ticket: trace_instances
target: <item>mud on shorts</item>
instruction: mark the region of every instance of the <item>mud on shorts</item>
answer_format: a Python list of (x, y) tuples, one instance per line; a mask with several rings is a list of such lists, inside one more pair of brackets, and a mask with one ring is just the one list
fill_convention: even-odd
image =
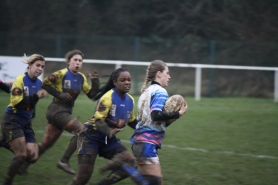
[(133, 153), (136, 158), (137, 165), (138, 164), (159, 164), (158, 150), (158, 146), (154, 145), (155, 144), (141, 142), (137, 142), (132, 144), (132, 149)]
[(2, 119), (1, 127), (4, 138), (6, 142), (9, 142), (20, 137), (25, 137), (26, 144), (27, 143), (36, 143), (35, 134), (32, 128), (31, 123), (31, 118), (27, 118), (22, 116), (18, 114), (11, 114), (5, 113)]
[(68, 105), (55, 102), (52, 102), (48, 107), (46, 114), (46, 117), (48, 121), (48, 124), (52, 124), (59, 128), (59, 129), (63, 130), (64, 126), (66, 126), (71, 120), (75, 119), (72, 115), (72, 107), (68, 106)]
[(80, 134), (79, 133), (78, 142), (78, 155), (97, 155), (97, 154), (101, 157), (107, 158), (108, 159), (112, 159), (115, 154), (120, 153), (127, 150), (127, 148), (121, 144), (120, 140), (115, 137), (111, 138), (112, 139), (107, 138), (104, 134), (92, 128), (87, 128), (86, 126)]

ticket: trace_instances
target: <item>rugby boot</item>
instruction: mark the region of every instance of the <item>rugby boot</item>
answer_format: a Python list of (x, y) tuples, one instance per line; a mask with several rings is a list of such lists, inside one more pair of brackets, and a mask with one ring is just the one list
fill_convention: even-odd
[(72, 174), (70, 175), (75, 175), (76, 173), (71, 167), (69, 163), (62, 163), (60, 160), (57, 164), (57, 167), (62, 170), (66, 172), (67, 173)]

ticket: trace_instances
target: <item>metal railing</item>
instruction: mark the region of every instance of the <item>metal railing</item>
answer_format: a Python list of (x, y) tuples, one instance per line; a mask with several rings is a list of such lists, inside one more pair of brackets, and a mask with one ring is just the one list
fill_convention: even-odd
[[(275, 72), (274, 79), (274, 102), (278, 102), (278, 67), (270, 67), (250, 66), (244, 66), (224, 65), (219, 65), (199, 64), (178, 63), (165, 63), (170, 67), (180, 67), (191, 68), (195, 68), (195, 100), (198, 101), (201, 99), (201, 83), (202, 69), (205, 68), (216, 69), (247, 70), (252, 70), (269, 71), (273, 71)], [(143, 66), (147, 66), (151, 63), (149, 62), (133, 61), (110, 60), (100, 60), (84, 59), (83, 61), (84, 63), (105, 64), (114, 64), (116, 69), (124, 65), (132, 65)], [(47, 61), (58, 62), (63, 62), (66, 60), (63, 58), (46, 58)]]

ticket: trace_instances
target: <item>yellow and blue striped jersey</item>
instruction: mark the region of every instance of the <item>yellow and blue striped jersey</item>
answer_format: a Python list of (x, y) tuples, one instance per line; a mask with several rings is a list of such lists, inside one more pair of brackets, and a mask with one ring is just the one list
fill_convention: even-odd
[(95, 113), (92, 119), (87, 122), (92, 123), (94, 123), (97, 119), (104, 120), (110, 127), (115, 128), (121, 128), (125, 127), (128, 123), (134, 121), (136, 117), (135, 118), (134, 109), (134, 100), (132, 96), (127, 93), (124, 98), (120, 97), (119, 95), (114, 88), (113, 88), (102, 96), (99, 100), (96, 109)]
[(13, 83), (11, 90), (10, 97), (10, 102), (5, 112), (8, 113), (12, 113), (19, 114), (25, 117), (30, 118), (32, 117), (32, 114), (36, 104), (40, 98), (37, 96), (37, 92), (42, 89), (41, 88), (42, 84), (41, 80), (37, 78), (34, 80), (30, 78), (27, 72), (23, 74), (22, 74), (17, 77)]
[[(85, 94), (88, 94), (91, 88), (92, 87), (88, 84), (87, 79), (83, 73), (79, 72), (77, 74), (73, 74), (68, 68), (66, 68), (55, 72), (51, 75), (47, 77), (43, 80), (43, 84), (49, 85), (53, 86), (56, 90), (60, 92), (69, 93), (73, 99), (73, 101), (74, 102), (82, 90)], [(59, 98), (54, 97), (53, 101), (58, 102), (62, 101), (58, 99)], [(71, 105), (69, 106), (73, 106), (73, 102)]]

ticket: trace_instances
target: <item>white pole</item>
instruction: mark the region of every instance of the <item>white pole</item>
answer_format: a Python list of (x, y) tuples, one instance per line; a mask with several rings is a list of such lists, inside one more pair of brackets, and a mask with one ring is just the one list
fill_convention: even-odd
[(116, 69), (121, 68), (121, 64), (120, 63), (116, 63), (115, 68)]
[(274, 102), (278, 102), (278, 70), (275, 71), (274, 80)]
[(201, 67), (196, 67), (195, 82), (195, 100), (198, 101), (200, 100), (201, 96)]

